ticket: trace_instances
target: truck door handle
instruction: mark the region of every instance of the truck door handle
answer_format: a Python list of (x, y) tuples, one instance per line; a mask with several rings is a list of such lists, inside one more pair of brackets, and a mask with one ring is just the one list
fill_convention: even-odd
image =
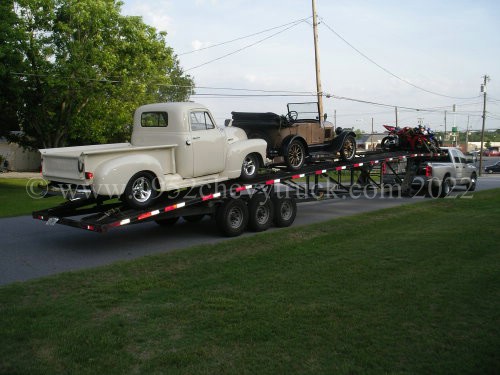
[(186, 140), (186, 145), (188, 145), (188, 146), (192, 144), (191, 140)]
[(194, 137), (191, 139), (195, 140), (200, 139), (199, 135), (198, 137)]

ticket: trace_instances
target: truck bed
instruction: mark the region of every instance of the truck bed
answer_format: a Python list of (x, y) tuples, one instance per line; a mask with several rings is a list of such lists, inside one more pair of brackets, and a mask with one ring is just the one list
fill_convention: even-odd
[(129, 143), (117, 143), (115, 144), (109, 144), (69, 147), (61, 148), (41, 149), (40, 151), (43, 156), (42, 175), (47, 179), (51, 181), (65, 182), (76, 184), (82, 183), (85, 179), (85, 169), (90, 170), (104, 158), (108, 159), (113, 154), (119, 155), (128, 153), (149, 151), (161, 149), (172, 149), (177, 145), (145, 146), (134, 146)]

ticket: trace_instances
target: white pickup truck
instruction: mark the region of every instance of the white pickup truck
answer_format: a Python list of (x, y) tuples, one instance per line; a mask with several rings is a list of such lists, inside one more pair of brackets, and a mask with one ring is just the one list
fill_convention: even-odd
[(84, 188), (96, 195), (112, 197), (119, 196), (133, 208), (143, 208), (148, 206), (163, 192), (170, 191), (238, 178), (250, 180), (256, 177), (259, 167), (266, 163), (266, 141), (259, 139), (248, 139), (244, 131), (238, 128), (218, 128), (209, 110), (202, 105), (190, 102), (160, 103), (141, 106), (135, 111), (132, 138), (130, 143), (109, 144), (45, 149), (40, 150), (42, 157), (42, 176), (54, 186), (67, 189)]
[(413, 180), (413, 184), (420, 185), (419, 188), (425, 187), (432, 196), (437, 197), (446, 197), (453, 189), (457, 185), (465, 186), (468, 191), (475, 191), (477, 180), (477, 169), (472, 162), (472, 160), (468, 160), (464, 154), (459, 149), (451, 147), (442, 147), (440, 151), (444, 154), (436, 161), (428, 162), (421, 164), (416, 173), (417, 177)]

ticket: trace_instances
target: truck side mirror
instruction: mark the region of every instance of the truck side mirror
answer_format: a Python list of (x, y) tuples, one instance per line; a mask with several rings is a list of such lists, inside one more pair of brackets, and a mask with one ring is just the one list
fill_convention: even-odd
[(326, 121), (328, 116), (327, 113), (324, 113), (323, 118), (324, 121)]

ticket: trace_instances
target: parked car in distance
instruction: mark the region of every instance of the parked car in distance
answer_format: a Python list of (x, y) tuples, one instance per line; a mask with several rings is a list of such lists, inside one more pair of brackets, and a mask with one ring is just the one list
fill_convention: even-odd
[(500, 156), (500, 152), (499, 147), (490, 147), (483, 152), (483, 156), (491, 157), (496, 156)]
[(492, 165), (488, 166), (485, 167), (485, 172), (490, 174), (495, 173), (500, 173), (500, 161)]

